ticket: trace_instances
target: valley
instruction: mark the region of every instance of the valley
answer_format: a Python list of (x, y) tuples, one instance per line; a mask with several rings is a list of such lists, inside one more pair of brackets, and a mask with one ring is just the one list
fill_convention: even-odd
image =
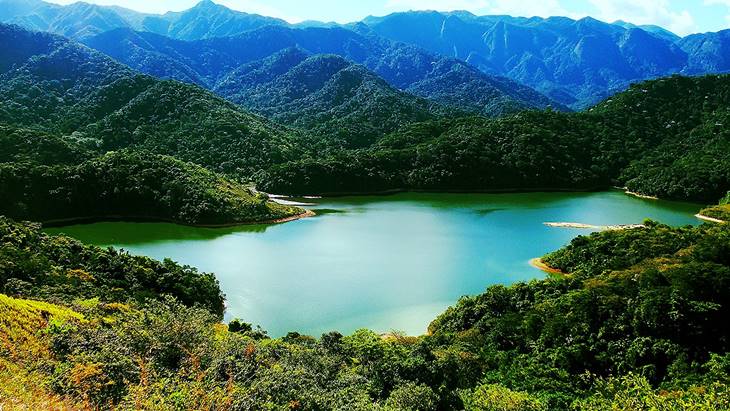
[(404, 331), (409, 335), (422, 335), (431, 321), (461, 296), (478, 294), (491, 285), (505, 285), (542, 278), (542, 274), (528, 264), (530, 259), (558, 249), (578, 235), (591, 233), (596, 228), (570, 229), (546, 226), (548, 221), (580, 221), (603, 226), (632, 223), (639, 224), (648, 218), (675, 226), (701, 223), (693, 216), (701, 206), (689, 203), (637, 200), (617, 191), (597, 193), (449, 194), (406, 193), (388, 196), (330, 198), (305, 200), (317, 216), (292, 223), (274, 226), (261, 225), (221, 229), (187, 228), (166, 224), (104, 223), (45, 229), (49, 234), (66, 234), (84, 242), (104, 247), (110, 246), (158, 259), (169, 258), (216, 274), (226, 298), (226, 319), (243, 318), (267, 330), (273, 337), (281, 337), (292, 331), (318, 335), (334, 330), (349, 334), (363, 327), (378, 332)]
[[(238, 10), (207, 0), (174, 8), (166, 2), (134, 3), (128, 0), (60, 5), (39, 0), (0, 0), (0, 409), (493, 411), (730, 410), (730, 141), (730, 29), (703, 33), (657, 25), (657, 16), (685, 16), (678, 12), (610, 22), (590, 17), (478, 15), (468, 11), (407, 11), (398, 5), (306, 3), (323, 16), (343, 7), (380, 13), (349, 22), (293, 21)], [(717, 29), (721, 1), (691, 7), (702, 26)], [(677, 6), (663, 1), (643, 11)]]

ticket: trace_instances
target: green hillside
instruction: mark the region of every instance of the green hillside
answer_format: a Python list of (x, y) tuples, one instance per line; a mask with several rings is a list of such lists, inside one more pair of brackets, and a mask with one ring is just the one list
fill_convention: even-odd
[(280, 205), (270, 201), (266, 195), (256, 193), (240, 184), (198, 166), (166, 156), (134, 151), (108, 152), (100, 157), (75, 165), (42, 165), (30, 163), (0, 163), (0, 184), (4, 194), (0, 202), (0, 214), (22, 219), (51, 223), (106, 220), (114, 219), (168, 221), (185, 224), (202, 225), (226, 225), (279, 220), (305, 213), (302, 209)]
[(59, 37), (25, 31), (13, 26), (0, 26), (0, 37), (28, 51), (4, 54), (1, 66), (6, 70), (0, 76), (0, 140), (4, 148), (0, 156), (0, 213), (15, 218), (42, 221), (124, 218), (161, 220), (190, 224), (214, 225), (272, 221), (301, 214), (301, 209), (279, 206), (241, 184), (256, 172), (270, 165), (292, 158), (296, 151), (290, 130), (242, 110), (236, 106), (197, 87), (143, 76), (97, 52)]
[(498, 119), (477, 117), (434, 121), (406, 126), (368, 149), (340, 152), (330, 156), (315, 156), (275, 166), (258, 176), (262, 189), (279, 192), (310, 193), (363, 192), (396, 189), (444, 190), (563, 189), (594, 189), (620, 185), (641, 193), (663, 197), (713, 203), (726, 192), (730, 182), (730, 138), (727, 129), (730, 76), (708, 76), (696, 78), (676, 77), (641, 83), (584, 113), (527, 112)]
[(262, 61), (245, 65), (230, 75), (216, 90), (221, 95), (255, 112), (284, 124), (310, 131), (316, 148), (330, 151), (335, 149), (368, 147), (388, 133), (393, 132), (407, 124), (433, 119), (448, 112), (445, 107), (396, 89), (362, 66), (356, 65), (341, 57), (333, 55), (308, 56), (304, 51), (295, 48), (285, 50)]

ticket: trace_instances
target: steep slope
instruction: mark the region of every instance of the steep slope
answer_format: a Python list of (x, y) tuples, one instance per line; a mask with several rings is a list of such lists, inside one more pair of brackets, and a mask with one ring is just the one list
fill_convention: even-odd
[(48, 129), (57, 129), (64, 120), (68, 109), (98, 88), (135, 74), (131, 69), (112, 60), (100, 53), (57, 36), (30, 32), (11, 25), (0, 25), (0, 39), (7, 47), (0, 57), (0, 100), (2, 104), (0, 110), (0, 121)]
[(500, 116), (526, 110), (551, 108), (563, 111), (569, 111), (569, 109), (528, 87), (520, 85), (507, 78), (487, 75), (475, 68), (458, 60), (449, 58), (443, 58), (433, 64), (433, 70), (428, 77), (409, 86), (406, 90), (414, 94), (440, 103), (452, 107), (469, 112), (489, 116)]
[(177, 39), (186, 40), (195, 40), (236, 35), (254, 29), (270, 25), (289, 25), (284, 20), (252, 14), (235, 11), (214, 3), (209, 0), (203, 0), (192, 8), (182, 12), (172, 12), (159, 16), (149, 16), (143, 19), (140, 27), (134, 27), (142, 30), (164, 35)]
[(708, 33), (691, 35), (679, 41), (678, 44), (689, 56), (688, 66), (686, 72), (690, 74), (698, 74), (710, 72), (726, 72), (730, 71), (730, 30), (726, 30), (716, 33)]
[(148, 74), (201, 84), (213, 90), (226, 88), (226, 96), (235, 93), (229, 80), (235, 69), (235, 76), (245, 75), (246, 65), (268, 58), (287, 49), (297, 47), (310, 54), (333, 54), (364, 66), (398, 89), (415, 92), (420, 96), (453, 106), (459, 109), (487, 115), (500, 115), (518, 108), (543, 109), (549, 106), (559, 109), (566, 108), (531, 89), (505, 78), (498, 78), (479, 72), (463, 62), (431, 54), (417, 47), (389, 41), (370, 34), (361, 34), (341, 28), (314, 28), (298, 29), (269, 26), (233, 37), (187, 42), (180, 41), (149, 33), (133, 32), (129, 30), (116, 30), (85, 40), (86, 44)]
[(47, 335), (42, 332), (51, 324), (64, 325), (77, 323), (83, 319), (82, 315), (67, 308), (39, 301), (16, 299), (0, 294), (0, 350), (3, 354), (0, 358), (0, 406), (9, 409), (66, 409), (87, 410), (91, 408), (80, 401), (53, 393), (45, 384), (39, 383), (44, 377), (36, 369), (36, 362), (48, 361), (51, 357), (51, 344)]
[(576, 108), (583, 108), (618, 90), (622, 90), (632, 82), (681, 72), (687, 68), (688, 56), (666, 33), (650, 28), (642, 28), (627, 24), (606, 24), (590, 18), (575, 20), (559, 17), (547, 18), (515, 18), (507, 16), (476, 16), (466, 13), (408, 12), (394, 14), (381, 18), (371, 18), (364, 21), (373, 32), (391, 39), (415, 44), (430, 51), (466, 60), (483, 71), (505, 76), (530, 86), (563, 103)]
[[(450, 57), (465, 61), (490, 76), (501, 76), (516, 81), (509, 89), (523, 83), (565, 106), (583, 109), (635, 82), (675, 74), (706, 74), (726, 72), (729, 68), (726, 60), (727, 36), (724, 32), (693, 35), (683, 39), (661, 27), (649, 25), (639, 26), (625, 22), (604, 23), (591, 18), (576, 20), (563, 17), (527, 18), (504, 16), (476, 16), (467, 12), (403, 12), (381, 17), (368, 17), (361, 22), (343, 26), (331, 23), (309, 22), (293, 25), (278, 19), (235, 11), (206, 0), (188, 10), (160, 15), (148, 15), (117, 7), (107, 7), (78, 3), (66, 7), (35, 0), (0, 0), (0, 21), (20, 24), (30, 29), (50, 31), (86, 41), (115, 29), (137, 30), (184, 40), (215, 39), (228, 36), (237, 37), (267, 27), (315, 29), (325, 30), (307, 33), (322, 35), (315, 47), (302, 46), (312, 53), (337, 54), (366, 66), (402, 90), (425, 77), (419, 71), (430, 67), (414, 53), (421, 48), (440, 57)], [(126, 53), (108, 35), (105, 41), (97, 41), (95, 46), (108, 54), (129, 54), (122, 61), (148, 74), (214, 86), (215, 80), (226, 74), (217, 69), (205, 74), (193, 65), (216, 66), (216, 57), (197, 53), (195, 60), (205, 59), (204, 65), (167, 54), (178, 54), (178, 50), (162, 50), (155, 45), (149, 49), (138, 44)], [(235, 66), (265, 57), (284, 48), (302, 44), (295, 42), (281, 43), (281, 39), (274, 39), (274, 43), (248, 45), (256, 50), (269, 50), (244, 61), (237, 61)], [(385, 60), (372, 58), (373, 42), (384, 45), (383, 38), (405, 43), (389, 49)], [(344, 38), (334, 29), (347, 28), (367, 38)], [(446, 100), (466, 102), (462, 108), (474, 106), (467, 93)], [(395, 60), (403, 64), (404, 52), (413, 66), (393, 66)], [(544, 108), (543, 100), (539, 102), (527, 106)], [(236, 45), (228, 44), (225, 50), (236, 49)], [(490, 107), (477, 101), (477, 106)]]

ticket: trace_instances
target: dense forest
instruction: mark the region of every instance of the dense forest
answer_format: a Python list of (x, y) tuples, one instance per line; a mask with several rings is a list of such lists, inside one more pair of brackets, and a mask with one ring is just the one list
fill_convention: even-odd
[(676, 409), (713, 410), (730, 409), (730, 328), (725, 320), (730, 313), (730, 225), (672, 228), (651, 222), (641, 229), (605, 232), (577, 238), (569, 246), (545, 257), (544, 261), (566, 273), (560, 277), (488, 289), (484, 294), (464, 298), (434, 321), (427, 336), (379, 335), (364, 329), (346, 337), (334, 331), (315, 338), (292, 332), (282, 339), (269, 339), (264, 331), (239, 320), (221, 326), (222, 298), (215, 277), (166, 261), (161, 263), (115, 250), (86, 246), (65, 237), (48, 237), (33, 225), (0, 221), (0, 277), (4, 296), (0, 295), (0, 396), (38, 407), (145, 409), (215, 409), (498, 410), (537, 410)]
[(16, 218), (43, 221), (123, 218), (152, 219), (190, 224), (212, 225), (272, 221), (304, 213), (301, 209), (281, 206), (244, 184), (246, 176), (266, 165), (282, 161), (293, 150), (292, 131), (249, 113), (197, 87), (142, 76), (97, 52), (55, 36), (29, 32), (10, 26), (1, 26), (0, 36), (18, 46), (4, 53), (0, 66), (7, 71), (0, 75), (0, 142), (3, 148), (0, 158), (0, 213)]
[(357, 148), (370, 146), (385, 134), (396, 131), (406, 124), (428, 120), (451, 113), (446, 107), (393, 88), (383, 80), (365, 68), (336, 55), (320, 55), (312, 56), (298, 48), (289, 48), (261, 61), (243, 65), (228, 76), (214, 89), (220, 94), (226, 96), (231, 101), (283, 124), (310, 131), (322, 149)]
[(198, 225), (222, 225), (274, 221), (305, 213), (302, 209), (280, 205), (269, 200), (268, 196), (198, 166), (165, 156), (136, 151), (108, 152), (100, 157), (74, 165), (41, 165), (28, 162), (0, 164), (0, 185), (3, 189), (3, 197), (0, 201), (0, 214), (35, 221), (51, 223), (120, 219), (155, 220)]
[(667, 198), (686, 199), (714, 203), (725, 194), (730, 183), (730, 135), (724, 125), (730, 121), (730, 76), (710, 76), (691, 78), (676, 76), (635, 85), (584, 113), (526, 112), (497, 119), (470, 117), (415, 123), (385, 137), (367, 149), (344, 151), (328, 156), (314, 155), (295, 161), (276, 165), (260, 173), (257, 179), (262, 189), (276, 192), (309, 193), (366, 192), (395, 189), (450, 190), (548, 189), (595, 189), (616, 185), (627, 186), (630, 190)]

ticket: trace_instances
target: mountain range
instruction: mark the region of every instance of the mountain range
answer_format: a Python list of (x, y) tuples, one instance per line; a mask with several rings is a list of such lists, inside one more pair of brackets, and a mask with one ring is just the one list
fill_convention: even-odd
[[(230, 97), (230, 87), (221, 87), (221, 82), (231, 82), (232, 77), (243, 74), (248, 67), (264, 64), (266, 60), (289, 48), (298, 48), (311, 55), (323, 54), (336, 55), (362, 66), (383, 79), (392, 87), (435, 102), (473, 113), (495, 116), (531, 108), (543, 109), (549, 106), (560, 110), (568, 110), (564, 106), (527, 87), (506, 78), (488, 75), (459, 60), (433, 54), (414, 46), (388, 40), (377, 36), (365, 35), (343, 28), (295, 28), (276, 26), (267, 26), (235, 36), (193, 41), (176, 40), (156, 34), (123, 29), (113, 30), (85, 39), (84, 43), (134, 68), (151, 75), (194, 83), (215, 91), (225, 98)], [(260, 86), (260, 84), (241, 83), (241, 86)], [(235, 90), (235, 94), (244, 95), (246, 90)]]
[[(154, 15), (119, 8), (77, 3), (67, 6), (59, 6), (38, 0), (0, 0), (0, 21), (19, 24), (29, 29), (52, 32), (83, 41), (107, 52), (121, 52), (119, 41), (134, 48), (126, 51), (127, 57), (113, 56), (144, 72), (155, 75), (161, 73), (176, 79), (214, 86), (209, 82), (222, 74), (213, 66), (200, 72), (200, 64), (210, 64), (214, 58), (205, 52), (219, 47), (221, 38), (254, 41), (251, 32), (257, 31), (261, 41), (255, 45), (260, 59), (288, 47), (301, 46), (310, 52), (337, 54), (367, 67), (403, 91), (424, 77), (417, 66), (406, 65), (401, 72), (393, 73), (394, 63), (403, 61), (402, 52), (413, 62), (428, 60), (432, 63), (442, 58), (450, 58), (488, 75), (478, 80), (484, 84), (496, 81), (513, 94), (507, 93), (510, 100), (527, 90), (500, 78), (507, 78), (530, 87), (551, 98), (537, 102), (534, 91), (525, 99), (516, 101), (518, 107), (546, 107), (545, 101), (551, 101), (554, 107), (568, 106), (574, 109), (584, 109), (638, 81), (676, 74), (697, 75), (730, 71), (730, 32), (695, 34), (682, 38), (659, 26), (639, 26), (624, 22), (605, 23), (591, 18), (576, 20), (563, 17), (539, 18), (523, 18), (507, 16), (476, 16), (467, 12), (403, 12), (381, 17), (368, 17), (360, 22), (344, 25), (316, 22), (291, 24), (279, 19), (235, 11), (207, 0), (186, 11)], [(465, 94), (460, 88), (473, 88), (474, 73), (469, 73), (469, 79), (460, 78), (454, 95), (444, 96), (442, 85), (415, 86), (413, 90), (423, 97), (438, 97), (442, 103), (460, 103), (461, 108), (489, 113), (492, 104)], [(212, 40), (201, 44), (183, 46), (149, 40), (152, 34), (183, 41)], [(264, 53), (266, 41), (279, 46)], [(189, 49), (193, 54), (178, 56), (181, 47)], [(131, 31), (141, 32), (142, 41), (132, 38)], [(125, 30), (126, 34), (104, 35), (116, 29)], [(344, 36), (339, 30), (357, 33), (360, 37)], [(499, 106), (492, 114), (512, 111)], [(466, 75), (463, 71), (451, 76), (451, 80)], [(297, 43), (306, 38), (309, 47)], [(409, 78), (415, 69), (417, 78)], [(337, 41), (346, 42), (332, 47)], [(499, 87), (489, 83), (490, 89)]]
[(704, 74), (730, 71), (727, 59), (730, 42), (730, 30), (717, 33), (696, 34), (683, 38), (657, 26), (638, 26), (623, 22), (605, 23), (589, 17), (578, 20), (562, 17), (540, 18), (519, 18), (507, 16), (478, 16), (465, 12), (442, 13), (436, 12), (408, 12), (393, 14), (379, 18), (367, 18), (362, 22), (372, 31), (383, 37), (416, 45), (433, 52), (467, 61), (484, 72), (508, 77), (530, 86), (558, 101), (574, 108), (583, 108), (627, 87), (632, 82), (675, 74)]
[(67, 6), (62, 6), (38, 0), (2, 0), (0, 4), (0, 18), (3, 22), (17, 24), (33, 30), (51, 32), (75, 39), (81, 39), (118, 28), (128, 28), (150, 32), (185, 40), (193, 40), (234, 35), (253, 29), (270, 25), (289, 25), (283, 20), (235, 11), (206, 0), (184, 12), (170, 12), (163, 15), (146, 14), (115, 6), (102, 6), (81, 2), (73, 3)]

